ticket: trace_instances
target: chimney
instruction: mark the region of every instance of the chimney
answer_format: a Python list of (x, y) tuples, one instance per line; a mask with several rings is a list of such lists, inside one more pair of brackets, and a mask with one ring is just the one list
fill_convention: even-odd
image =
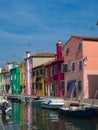
[(31, 87), (32, 85), (31, 74), (30, 61), (30, 51), (26, 51), (26, 93), (27, 95), (31, 95), (32, 92)]
[(0, 66), (0, 74), (2, 70), (2, 69)]
[(62, 42), (60, 41), (58, 41), (56, 45), (57, 49), (57, 60), (63, 59), (62, 58)]
[(26, 55), (28, 59), (30, 56), (30, 51), (26, 51)]

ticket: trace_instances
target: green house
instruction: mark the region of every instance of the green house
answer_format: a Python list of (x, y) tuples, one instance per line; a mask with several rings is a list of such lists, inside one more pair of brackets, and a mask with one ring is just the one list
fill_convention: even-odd
[(11, 79), (10, 83), (12, 91), (12, 94), (20, 94), (21, 92), (20, 79), (20, 66), (15, 64), (16, 63), (13, 63), (13, 67), (10, 71), (11, 75)]

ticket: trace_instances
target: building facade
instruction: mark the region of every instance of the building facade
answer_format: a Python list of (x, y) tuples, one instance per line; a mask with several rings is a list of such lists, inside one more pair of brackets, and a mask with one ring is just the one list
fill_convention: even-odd
[(18, 65), (15, 64), (17, 63), (13, 63), (13, 67), (10, 71), (11, 77), (10, 85), (11, 85), (12, 94), (21, 94), (21, 89), (22, 91), (20, 84), (20, 66)]
[(65, 95), (64, 82), (64, 74), (62, 70), (63, 69), (62, 66), (64, 61), (63, 58), (62, 51), (63, 45), (62, 47), (62, 42), (59, 41), (56, 45), (57, 56), (55, 60), (51, 60), (53, 61), (47, 63), (46, 65), (45, 63), (45, 87), (46, 93), (48, 96), (63, 97)]
[(32, 71), (32, 94), (34, 95), (41, 96), (45, 96), (45, 92), (44, 83), (44, 65), (39, 65), (41, 66), (34, 67)]
[[(33, 72), (33, 67), (35, 69), (37, 67), (52, 59), (55, 59), (56, 55), (53, 53), (38, 53), (32, 56), (30, 56), (30, 51), (28, 51), (27, 54), (27, 56), (25, 60), (26, 66), (26, 91), (27, 95), (31, 95), (32, 93), (32, 82), (33, 84), (35, 83), (31, 81), (36, 77), (34, 75), (34, 78), (32, 74)], [(43, 92), (40, 92), (38, 90), (37, 95), (39, 93), (43, 95), (45, 95), (42, 93), (44, 93), (44, 89)], [(42, 80), (41, 82), (43, 82)]]
[(67, 97), (71, 97), (72, 92), (74, 97), (89, 98), (93, 98), (95, 93), (98, 88), (98, 82), (95, 81), (98, 79), (98, 44), (98, 38), (93, 37), (77, 36), (72, 36), (67, 42), (64, 46), (63, 50), (64, 62), (64, 71), (65, 89), (65, 94)]
[(22, 94), (26, 94), (26, 66), (24, 61), (20, 63), (20, 85), (22, 89)]

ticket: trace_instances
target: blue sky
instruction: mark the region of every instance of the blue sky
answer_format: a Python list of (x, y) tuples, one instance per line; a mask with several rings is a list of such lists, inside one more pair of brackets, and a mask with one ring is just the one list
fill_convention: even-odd
[(0, 0), (0, 66), (4, 66), (7, 62), (18, 61), (16, 62), (21, 62), (24, 58), (26, 55), (26, 50), (30, 50), (31, 51), (31, 55), (33, 55), (39, 52), (56, 52), (56, 43), (60, 40), (65, 44), (68, 39), (69, 39), (71, 35), (94, 36), (98, 36), (98, 26), (96, 26), (96, 22), (98, 21), (98, 0)]

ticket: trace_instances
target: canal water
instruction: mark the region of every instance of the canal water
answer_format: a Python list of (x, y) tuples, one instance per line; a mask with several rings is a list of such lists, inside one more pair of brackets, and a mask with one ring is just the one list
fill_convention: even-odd
[[(87, 119), (80, 119), (72, 118), (61, 116), (58, 112), (58, 111), (49, 110), (45, 109), (41, 109), (39, 106), (31, 105), (33, 104), (16, 103), (12, 103), (12, 109), (11, 113), (8, 114), (10, 115), (4, 116), (3, 115), (3, 119), (5, 130), (98, 130), (98, 117), (94, 118), (86, 120)], [(1, 127), (0, 130), (2, 130)]]

